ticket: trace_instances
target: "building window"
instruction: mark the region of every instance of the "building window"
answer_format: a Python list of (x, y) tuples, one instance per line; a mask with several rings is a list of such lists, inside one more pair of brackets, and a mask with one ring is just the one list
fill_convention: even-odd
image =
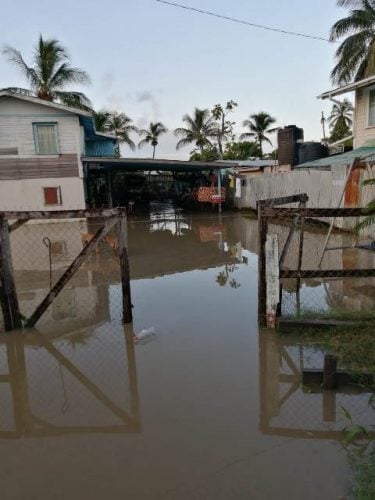
[(58, 187), (45, 187), (43, 188), (44, 196), (44, 204), (47, 205), (61, 205), (62, 203), (61, 192), (61, 188), (60, 186)]
[(373, 89), (369, 91), (369, 115), (368, 126), (375, 126), (375, 89)]
[(57, 123), (34, 123), (33, 125), (35, 146), (36, 153), (42, 155), (55, 155), (59, 153), (58, 140), (57, 127)]

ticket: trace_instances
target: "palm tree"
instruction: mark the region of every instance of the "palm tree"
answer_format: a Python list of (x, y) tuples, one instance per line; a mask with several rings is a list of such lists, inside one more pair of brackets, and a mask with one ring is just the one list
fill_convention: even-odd
[(352, 125), (353, 121), (353, 116), (354, 108), (352, 104), (348, 99), (344, 99), (344, 101), (340, 102), (338, 101), (334, 103), (329, 119), (330, 127), (334, 128), (337, 126), (343, 126), (346, 128), (350, 129)]
[(109, 113), (105, 127), (105, 131), (116, 135), (120, 142), (127, 144), (132, 150), (135, 150), (135, 144), (130, 137), (130, 132), (139, 132), (138, 128), (134, 125), (132, 119), (124, 113), (120, 113), (115, 111), (116, 112)]
[(167, 132), (167, 128), (160, 122), (150, 122), (148, 129), (141, 129), (139, 132), (140, 135), (145, 137), (139, 142), (138, 147), (140, 148), (147, 144), (151, 144), (153, 148), (153, 159), (155, 159), (155, 154), (156, 148), (159, 142), (159, 137)]
[(351, 82), (353, 80), (359, 80), (368, 76), (375, 74), (375, 0), (337, 0), (338, 5), (352, 8), (348, 16), (336, 22), (331, 29), (330, 39), (333, 43), (345, 37), (344, 41), (341, 43), (336, 52), (337, 63), (331, 73), (331, 77), (334, 83), (339, 85)]
[(110, 116), (110, 112), (105, 110), (104, 110), (99, 111), (94, 113), (94, 117), (95, 129), (99, 132), (107, 132), (108, 130), (107, 126)]
[(245, 140), (250, 138), (254, 138), (259, 145), (260, 153), (260, 157), (263, 158), (263, 142), (267, 142), (272, 145), (271, 141), (267, 136), (267, 134), (272, 133), (275, 129), (270, 127), (277, 121), (267, 113), (263, 112), (259, 112), (259, 113), (251, 115), (248, 119), (243, 122), (243, 126), (248, 128), (250, 130), (240, 135), (240, 140)]
[(81, 92), (63, 90), (68, 84), (83, 83), (88, 83), (89, 79), (88, 74), (81, 69), (70, 66), (70, 58), (65, 48), (55, 39), (45, 39), (40, 35), (38, 43), (34, 48), (33, 61), (33, 66), (28, 66), (22, 57), (21, 52), (12, 47), (8, 46), (4, 47), (3, 54), (7, 56), (8, 60), (21, 70), (30, 84), (32, 91), (38, 98), (52, 101), (56, 100), (68, 106), (82, 108), (86, 109), (92, 107), (89, 99)]
[(177, 150), (187, 145), (194, 143), (202, 152), (204, 148), (212, 146), (212, 144), (209, 139), (217, 136), (218, 125), (214, 121), (209, 110), (207, 109), (201, 109), (195, 108), (193, 116), (186, 114), (183, 117), (183, 121), (186, 127), (178, 128), (174, 132), (176, 136), (180, 136), (182, 137), (177, 144), (176, 148)]

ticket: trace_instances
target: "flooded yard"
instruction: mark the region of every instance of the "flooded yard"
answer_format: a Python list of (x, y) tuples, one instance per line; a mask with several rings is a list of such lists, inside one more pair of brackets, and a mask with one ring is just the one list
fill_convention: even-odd
[[(306, 390), (302, 383), (302, 373), (305, 368), (322, 369), (324, 352), (301, 345), (296, 338), (258, 330), (257, 314), (257, 221), (239, 214), (186, 214), (167, 207), (147, 215), (130, 218), (128, 235), (134, 324), (122, 325), (122, 303), (118, 257), (107, 244), (90, 257), (32, 331), (0, 335), (0, 471), (1, 497), (5, 499), (120, 499), (144, 500), (203, 499), (336, 499), (347, 495), (351, 478), (348, 455), (342, 444), (342, 430), (347, 424), (341, 408), (345, 407), (363, 427), (373, 424), (373, 412), (365, 392), (345, 390), (327, 394)], [(91, 229), (85, 220), (70, 223), (25, 225), (12, 234), (13, 261), (22, 314), (30, 315), (49, 289), (49, 258), (42, 238), (50, 238), (52, 251), (52, 281), (59, 277), (82, 247), (80, 235)], [(375, 307), (374, 279), (313, 281), (302, 283), (302, 307), (326, 310), (338, 305), (358, 311)], [(325, 266), (345, 266), (349, 257), (373, 266), (373, 253), (356, 250), (333, 252)], [(304, 267), (319, 257), (318, 242), (325, 236), (308, 232)], [(285, 284), (285, 314), (296, 309), (296, 297), (292, 284)], [(153, 332), (137, 342), (133, 337), (150, 328)], [(345, 237), (340, 234), (332, 238), (338, 247)], [(274, 226), (279, 235), (285, 234), (287, 227)]]

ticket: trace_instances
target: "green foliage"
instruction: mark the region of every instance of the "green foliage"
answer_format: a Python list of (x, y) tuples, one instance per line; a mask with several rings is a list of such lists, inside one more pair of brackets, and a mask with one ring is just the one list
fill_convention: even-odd
[(339, 85), (351, 82), (353, 79), (358, 80), (375, 74), (375, 4), (373, 0), (338, 0), (338, 5), (346, 7), (352, 8), (347, 17), (341, 19), (334, 24), (331, 30), (330, 39), (333, 43), (344, 39), (336, 51), (336, 56), (337, 62), (331, 74), (331, 77), (334, 83)]
[(139, 134), (145, 138), (139, 142), (138, 147), (140, 148), (149, 143), (153, 148), (153, 159), (155, 158), (155, 154), (156, 148), (159, 143), (159, 137), (163, 134), (167, 133), (167, 128), (160, 122), (150, 122), (148, 129), (143, 129), (139, 130)]
[[(135, 150), (135, 144), (130, 135), (132, 132), (139, 133), (138, 128), (133, 123), (132, 119), (124, 113), (120, 113), (116, 111), (111, 112), (104, 110), (95, 113), (94, 118), (96, 130), (100, 132), (109, 133), (114, 135), (118, 138), (120, 142), (127, 144), (132, 150)], [(116, 156), (120, 155), (119, 148)]]
[(215, 105), (211, 112), (212, 116), (217, 122), (217, 127), (216, 136), (218, 144), (218, 148), (221, 155), (223, 155), (223, 142), (227, 142), (229, 140), (234, 138), (233, 129), (235, 122), (227, 119), (228, 115), (233, 112), (233, 110), (239, 105), (232, 100), (227, 102), (225, 106), (223, 106), (220, 104)]
[(193, 144), (202, 152), (204, 148), (212, 147), (211, 139), (217, 136), (217, 125), (214, 121), (209, 109), (201, 109), (195, 108), (193, 116), (186, 114), (183, 116), (183, 120), (185, 127), (175, 129), (175, 135), (181, 137), (177, 144), (176, 148), (177, 150), (185, 146)]
[(196, 151), (191, 152), (190, 157), (190, 161), (204, 161), (206, 162), (219, 160), (221, 156), (219, 151), (216, 145), (212, 145), (212, 146), (204, 148), (202, 151)]
[(352, 492), (354, 500), (375, 500), (375, 454), (373, 453), (368, 456), (364, 457), (356, 464), (354, 474), (354, 486)]
[(241, 142), (232, 142), (226, 145), (224, 154), (222, 159), (229, 160), (247, 160), (253, 157), (257, 158), (261, 156), (261, 151), (258, 144), (252, 141), (243, 141)]
[(353, 114), (354, 110), (353, 106), (349, 100), (345, 99), (344, 101), (340, 102), (335, 102), (333, 106), (329, 119), (330, 126), (331, 130), (331, 135), (328, 142), (332, 143), (336, 142), (347, 137), (351, 134), (351, 129), (353, 121)]
[(259, 146), (260, 152), (260, 158), (263, 158), (263, 142), (267, 142), (272, 145), (271, 141), (268, 137), (268, 134), (273, 132), (276, 130), (271, 126), (277, 121), (272, 116), (265, 112), (261, 112), (251, 115), (248, 119), (243, 122), (243, 126), (249, 130), (241, 134), (240, 140), (245, 140), (254, 137)]
[(28, 66), (24, 60), (20, 51), (12, 47), (6, 46), (2, 51), (9, 61), (19, 68), (29, 82), (32, 90), (38, 98), (52, 101), (56, 100), (68, 106), (84, 109), (91, 109), (91, 104), (88, 98), (82, 92), (68, 91), (63, 91), (64, 87), (70, 84), (80, 84), (89, 82), (89, 77), (87, 73), (81, 69), (70, 66), (70, 60), (67, 50), (55, 39), (43, 39), (41, 34), (37, 44), (34, 48), (33, 59), (33, 66)]

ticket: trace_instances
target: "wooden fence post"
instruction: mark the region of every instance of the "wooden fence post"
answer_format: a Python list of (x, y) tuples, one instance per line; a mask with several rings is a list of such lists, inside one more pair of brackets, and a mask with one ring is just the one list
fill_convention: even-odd
[(337, 357), (333, 355), (325, 355), (324, 359), (323, 380), (322, 386), (324, 390), (332, 390), (336, 388), (337, 380), (336, 382), (337, 366)]
[(123, 306), (123, 323), (131, 323), (133, 319), (132, 312), (131, 292), (130, 283), (130, 272), (127, 248), (127, 216), (123, 214), (120, 218), (119, 241), (119, 252), (121, 275), (122, 286)]
[(8, 221), (0, 217), (0, 302), (3, 314), (5, 331), (10, 331), (22, 327), (22, 323), (16, 290), (11, 253)]
[(258, 321), (261, 327), (266, 325), (267, 306), (266, 303), (266, 271), (265, 248), (268, 226), (268, 219), (262, 215), (263, 202), (259, 201), (257, 202), (258, 216)]
[(275, 328), (276, 326), (277, 313), (280, 295), (279, 264), (279, 259), (278, 236), (274, 234), (268, 234), (266, 240), (265, 250), (266, 266), (266, 301), (267, 323), (267, 328)]

